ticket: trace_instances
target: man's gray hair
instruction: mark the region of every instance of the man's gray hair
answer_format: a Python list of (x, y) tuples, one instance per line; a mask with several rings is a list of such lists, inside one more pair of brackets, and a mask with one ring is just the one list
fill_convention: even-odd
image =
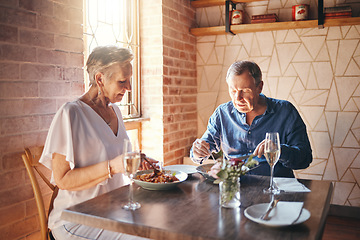
[(105, 71), (110, 67), (115, 64), (120, 64), (120, 66), (124, 66), (128, 63), (133, 60), (133, 55), (130, 50), (126, 48), (122, 48), (114, 46), (101, 46), (95, 48), (89, 56), (86, 65), (87, 71), (89, 75), (90, 86), (95, 83), (95, 76), (98, 72), (102, 72), (106, 75)]
[(226, 81), (228, 82), (233, 76), (237, 76), (240, 75), (245, 72), (248, 71), (250, 75), (254, 78), (255, 82), (255, 85), (258, 85), (262, 80), (262, 73), (260, 68), (255, 62), (249, 61), (236, 61), (238, 62), (234, 62), (229, 68), (227, 72)]

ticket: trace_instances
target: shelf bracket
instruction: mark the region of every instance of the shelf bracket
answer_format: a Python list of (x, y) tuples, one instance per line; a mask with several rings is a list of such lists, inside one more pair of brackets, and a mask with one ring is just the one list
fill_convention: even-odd
[(323, 0), (318, 0), (318, 28), (320, 29), (324, 28), (324, 9)]
[[(232, 10), (236, 9), (236, 4), (235, 4), (231, 1), (230, 0), (226, 0), (225, 17), (225, 30), (227, 33), (231, 33), (233, 35), (237, 35), (233, 33), (230, 28), (231, 24), (230, 6), (231, 4)], [(318, 0), (320, 1), (322, 0)]]

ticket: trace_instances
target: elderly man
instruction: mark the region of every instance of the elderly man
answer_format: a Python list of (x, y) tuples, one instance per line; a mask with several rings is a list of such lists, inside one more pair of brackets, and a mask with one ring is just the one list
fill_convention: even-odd
[(207, 129), (202, 138), (195, 141), (190, 152), (190, 156), (194, 162), (200, 162), (209, 157), (211, 152), (217, 152), (222, 150), (224, 154), (230, 158), (235, 158), (250, 154), (255, 155), (261, 166), (251, 171), (250, 174), (265, 175), (270, 175), (270, 169), (264, 156), (264, 141), (266, 132), (278, 132), (280, 136), (281, 150), (280, 158), (274, 170), (274, 176), (281, 177), (294, 177), (292, 169), (305, 169), (312, 161), (312, 152), (304, 123), (295, 107), (288, 101), (269, 98), (261, 93), (263, 88), (262, 74), (259, 67), (256, 63), (249, 61), (240, 61), (232, 64), (228, 70), (226, 80), (231, 100), (232, 101), (219, 105), (210, 118)]

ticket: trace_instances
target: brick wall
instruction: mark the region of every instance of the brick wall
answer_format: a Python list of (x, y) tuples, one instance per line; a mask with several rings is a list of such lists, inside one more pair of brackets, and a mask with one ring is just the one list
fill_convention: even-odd
[[(166, 165), (182, 163), (183, 157), (188, 156), (191, 145), (196, 137), (197, 129), (197, 111), (196, 96), (197, 92), (196, 73), (196, 38), (189, 33), (189, 28), (195, 25), (195, 11), (190, 5), (190, 1), (186, 0), (179, 1), (157, 0), (151, 0), (147, 1), (142, 1), (141, 28), (141, 48), (143, 95), (143, 111), (144, 115), (150, 117), (151, 121), (143, 124), (143, 151), (152, 153), (160, 159), (164, 159)], [(159, 153), (155, 148), (163, 144), (163, 151)], [(157, 146), (153, 143), (159, 143)]]
[[(30, 146), (43, 145), (46, 137), (47, 131), (56, 110), (65, 102), (82, 94), (84, 90), (83, 71), (82, 8), (82, 0), (8, 0), (0, 2), (0, 187), (0, 239), (40, 239), (36, 205), (29, 180), (21, 158), (24, 147)], [(49, 201), (49, 192), (45, 190), (45, 202)]]

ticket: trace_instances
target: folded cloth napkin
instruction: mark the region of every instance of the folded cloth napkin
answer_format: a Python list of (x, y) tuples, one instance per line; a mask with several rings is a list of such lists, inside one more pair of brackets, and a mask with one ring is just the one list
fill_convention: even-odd
[(301, 211), (303, 207), (303, 202), (295, 202), (279, 201), (274, 209), (269, 213), (270, 220), (260, 220), (265, 222), (270, 225), (288, 225), (293, 224), (295, 220), (297, 220), (302, 211)]
[(279, 189), (284, 191), (287, 192), (311, 192), (311, 190), (306, 187), (302, 184), (295, 178), (284, 178), (277, 177), (273, 178), (274, 183)]

